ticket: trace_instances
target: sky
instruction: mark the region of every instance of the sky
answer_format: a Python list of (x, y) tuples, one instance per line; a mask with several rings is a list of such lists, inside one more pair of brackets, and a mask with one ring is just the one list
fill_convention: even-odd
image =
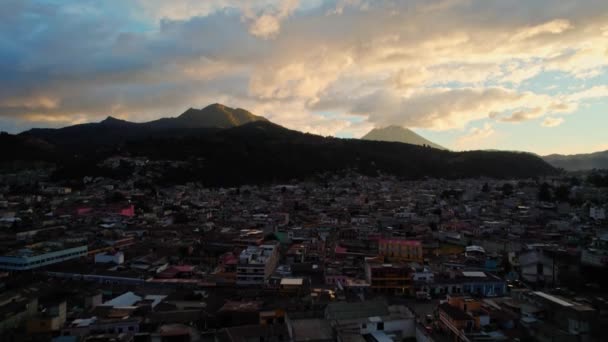
[(138, 122), (178, 115), (190, 107), (201, 108), (214, 102), (247, 109), (287, 128), (329, 136), (359, 138), (373, 128), (394, 125), (408, 127), (439, 144), (454, 150), (491, 149), (531, 151), (538, 154), (591, 152), (608, 149), (608, 0), (557, 1), (553, 0), (251, 0), (1, 0), (0, 5), (0, 130), (15, 133), (34, 127), (57, 127), (102, 120), (109, 115)]

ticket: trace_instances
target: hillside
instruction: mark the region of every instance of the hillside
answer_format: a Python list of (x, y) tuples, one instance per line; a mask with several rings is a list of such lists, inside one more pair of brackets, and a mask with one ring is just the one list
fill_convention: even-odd
[(374, 128), (360, 139), (367, 140), (394, 142), (398, 142), (422, 146), (429, 146), (438, 149), (446, 150), (445, 148), (428, 140), (409, 129), (398, 126), (390, 126), (383, 128)]
[(159, 139), (132, 142), (124, 147), (131, 155), (142, 156), (160, 160), (203, 160), (180, 170), (174, 170), (169, 177), (172, 181), (201, 180), (210, 184), (221, 184), (228, 185), (285, 180), (305, 177), (324, 172), (337, 172), (347, 169), (353, 169), (365, 174), (374, 175), (381, 173), (391, 174), (410, 179), (417, 179), (425, 177), (446, 178), (465, 178), (485, 176), (499, 178), (523, 178), (555, 173), (554, 169), (540, 158), (528, 153), (474, 151), (470, 152), (452, 152), (407, 144), (324, 137), (290, 130), (269, 122), (255, 122), (233, 128), (185, 138)]
[[(177, 118), (156, 120), (151, 123), (134, 123), (109, 117), (102, 122), (72, 126), (59, 129), (34, 129), (16, 136), (6, 134), (1, 141), (4, 149), (12, 150), (13, 144), (19, 152), (7, 155), (9, 159), (20, 159), (23, 155), (29, 159), (41, 158), (54, 161), (59, 167), (56, 177), (66, 179), (81, 179), (86, 175), (108, 175), (106, 171), (99, 169), (99, 162), (110, 156), (123, 155), (147, 157), (152, 160), (181, 161), (174, 167), (160, 169), (162, 182), (177, 183), (200, 181), (209, 186), (230, 185), (288, 180), (294, 178), (304, 178), (327, 172), (339, 172), (349, 169), (370, 175), (390, 174), (409, 179), (428, 177), (441, 178), (470, 178), (474, 177), (517, 178), (533, 177), (555, 173), (555, 169), (538, 157), (528, 153), (483, 151), (453, 152), (418, 145), (390, 142), (326, 137), (290, 130), (244, 111), (237, 110), (230, 114), (210, 114), (205, 109), (188, 111)], [(184, 127), (168, 124), (177, 119), (192, 122), (192, 126)], [(231, 127), (201, 127), (210, 123)], [(201, 117), (214, 119), (205, 121)]]
[(580, 171), (596, 169), (608, 169), (608, 151), (604, 151), (587, 154), (563, 155), (556, 154), (545, 156), (542, 158), (555, 167), (564, 169), (568, 171)]

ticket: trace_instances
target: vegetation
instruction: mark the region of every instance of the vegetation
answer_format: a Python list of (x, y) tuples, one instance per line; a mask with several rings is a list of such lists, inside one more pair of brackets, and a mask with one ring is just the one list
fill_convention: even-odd
[[(401, 143), (325, 137), (293, 131), (264, 120), (257, 120), (238, 126), (224, 129), (215, 127), (198, 128), (154, 127), (144, 126), (116, 119), (107, 119), (103, 123), (79, 125), (56, 130), (33, 130), (18, 136), (8, 135), (9, 140), (22, 141), (35, 139), (39, 144), (18, 144), (8, 143), (10, 150), (22, 150), (9, 156), (14, 159), (42, 158), (55, 161), (61, 166), (55, 174), (55, 179), (82, 179), (84, 175), (118, 177), (131, 170), (122, 167), (111, 171), (98, 167), (99, 162), (113, 155), (142, 156), (155, 160), (180, 161), (173, 166), (163, 169), (161, 182), (172, 183), (199, 181), (207, 185), (232, 185), (278, 181), (307, 177), (326, 172), (333, 173), (351, 169), (367, 175), (390, 174), (409, 179), (417, 179), (425, 177), (442, 178), (467, 178), (471, 177), (520, 178), (534, 177), (555, 173), (555, 169), (538, 157), (528, 153), (488, 151), (453, 152)], [(191, 113), (183, 116), (193, 118)]]

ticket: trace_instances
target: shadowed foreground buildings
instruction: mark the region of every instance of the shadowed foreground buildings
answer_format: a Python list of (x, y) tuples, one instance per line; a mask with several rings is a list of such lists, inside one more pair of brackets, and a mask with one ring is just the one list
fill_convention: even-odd
[[(208, 188), (196, 183), (154, 187), (142, 182), (146, 175), (120, 180), (99, 177), (87, 180), (80, 187), (55, 192), (47, 189), (68, 187), (45, 180), (23, 190), (23, 184), (1, 187), (0, 212), (3, 218), (1, 252), (0, 332), (3, 341), (334, 341), (448, 341), (601, 341), (602, 326), (607, 323), (605, 244), (606, 221), (590, 213), (591, 202), (601, 203), (606, 190), (587, 185), (571, 188), (571, 201), (541, 202), (537, 196), (542, 185), (533, 180), (512, 181), (472, 180), (403, 181), (389, 176), (371, 178), (354, 173), (320, 180), (265, 186), (244, 186), (236, 188)], [(557, 177), (551, 181), (554, 187), (570, 183)], [(503, 191), (508, 183), (514, 190)]]

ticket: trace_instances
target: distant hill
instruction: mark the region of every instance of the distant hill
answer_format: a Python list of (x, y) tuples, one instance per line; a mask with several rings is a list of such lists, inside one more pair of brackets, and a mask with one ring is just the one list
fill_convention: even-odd
[(384, 128), (374, 128), (360, 139), (368, 140), (394, 142), (398, 142), (422, 146), (429, 146), (438, 149), (446, 150), (447, 149), (430, 141), (407, 128), (392, 125)]
[(579, 171), (597, 169), (608, 169), (608, 151), (604, 151), (587, 154), (564, 155), (556, 154), (545, 156), (542, 158), (555, 167), (564, 169), (568, 171)]
[(349, 169), (368, 175), (391, 174), (408, 179), (431, 178), (471, 178), (476, 177), (523, 178), (554, 174), (556, 170), (537, 156), (528, 153), (481, 151), (454, 152), (403, 143), (327, 137), (290, 130), (246, 111), (214, 104), (201, 110), (189, 110), (176, 118), (167, 118), (144, 123), (134, 123), (110, 117), (100, 122), (72, 126), (59, 129), (33, 129), (18, 135), (5, 134), (0, 139), (0, 147), (7, 152), (3, 161), (40, 159), (57, 163), (56, 179), (81, 179), (86, 175), (109, 175), (99, 165), (100, 160), (117, 155), (140, 156), (155, 160), (181, 161), (172, 167), (155, 170), (154, 174), (161, 173), (162, 182), (179, 183), (198, 181), (210, 186), (236, 185), (304, 178), (327, 172), (339, 172)]

